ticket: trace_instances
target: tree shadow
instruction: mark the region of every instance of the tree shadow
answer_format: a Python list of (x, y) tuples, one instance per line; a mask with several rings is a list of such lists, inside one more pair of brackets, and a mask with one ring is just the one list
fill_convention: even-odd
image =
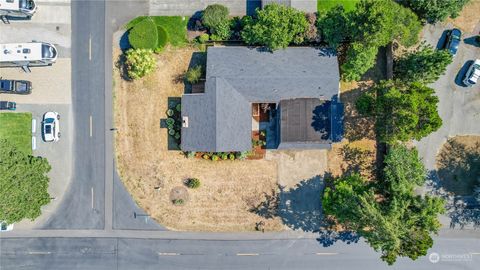
[(320, 105), (316, 106), (313, 111), (312, 121), (311, 125), (316, 132), (319, 132), (322, 140), (326, 140), (329, 139), (331, 131), (330, 116), (330, 101), (325, 101)]
[(446, 43), (447, 39), (447, 35), (449, 31), (450, 30), (444, 30), (442, 33), (442, 34), (439, 39), (436, 45), (436, 49), (439, 50), (441, 50), (445, 48)]
[(246, 0), (246, 15), (251, 16), (255, 15), (256, 9), (261, 9), (262, 1), (260, 0)]
[(427, 185), (432, 195), (443, 198), (446, 202), (446, 214), (450, 221), (450, 228), (460, 227), (462, 230), (466, 225), (471, 225), (476, 228), (480, 228), (480, 202), (472, 195), (475, 195), (475, 186), (480, 186), (480, 142), (469, 147), (450, 138), (444, 145), (437, 158), (437, 162), (438, 166), (437, 170), (429, 171)]
[(120, 38), (119, 42), (119, 46), (123, 53), (124, 52), (128, 50), (128, 49), (132, 48), (130, 44), (128, 39), (128, 35), (129, 31), (125, 31)]
[(463, 82), (463, 80), (468, 69), (473, 62), (473, 60), (470, 60), (466, 62), (458, 72), (456, 77), (455, 78), (455, 84), (462, 87), (466, 87), (466, 86)]
[(128, 71), (126, 63), (126, 55), (123, 53), (119, 55), (117, 60), (115, 64), (116, 67), (119, 71), (119, 73), (122, 79), (126, 81), (132, 81), (132, 80), (128, 75)]
[(294, 230), (301, 230), (307, 232), (319, 232), (323, 223), (323, 217), (321, 204), (321, 200), (324, 186), (324, 182), (322, 176), (316, 176), (302, 181), (292, 188), (287, 189), (281, 186), (271, 194), (264, 194), (264, 200), (249, 210), (251, 212), (268, 219), (279, 217), (285, 225)]
[(370, 89), (370, 85), (363, 83), (359, 83), (357, 87), (349, 91), (343, 92), (340, 96), (341, 101), (344, 105), (344, 116), (343, 120), (344, 126), (344, 138), (353, 141), (364, 139), (375, 139), (375, 121), (374, 117), (367, 117), (359, 114), (355, 106), (355, 104), (359, 97), (365, 93)]
[(472, 36), (468, 38), (466, 38), (463, 40), (465, 44), (471, 45), (476, 47), (480, 47), (480, 42), (476, 40), (478, 36)]
[(345, 165), (342, 169), (342, 175), (350, 175), (356, 173), (358, 173), (363, 176), (369, 178), (374, 175), (375, 169), (375, 157), (373, 152), (367, 149), (363, 149), (356, 147), (352, 147), (348, 144), (343, 146), (340, 150), (342, 156), (345, 163)]
[(437, 174), (440, 180), (440, 184), (446, 191), (458, 196), (468, 196), (473, 194), (475, 186), (480, 184), (480, 143), (475, 143), (475, 145), (469, 147), (465, 144), (461, 143), (454, 139), (449, 139), (443, 146), (437, 157)]

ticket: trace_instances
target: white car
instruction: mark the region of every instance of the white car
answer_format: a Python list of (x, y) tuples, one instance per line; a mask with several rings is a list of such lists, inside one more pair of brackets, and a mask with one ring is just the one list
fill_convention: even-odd
[(60, 124), (59, 126), (60, 115), (56, 112), (48, 112), (44, 114), (42, 125), (42, 133), (44, 141), (49, 142), (56, 142), (59, 140), (60, 136)]
[(6, 222), (0, 221), (0, 232), (4, 232), (13, 230), (14, 225), (12, 224), (7, 224)]
[(472, 86), (476, 84), (480, 76), (480, 59), (476, 59), (471, 65), (467, 71), (464, 78), (463, 83), (467, 86)]

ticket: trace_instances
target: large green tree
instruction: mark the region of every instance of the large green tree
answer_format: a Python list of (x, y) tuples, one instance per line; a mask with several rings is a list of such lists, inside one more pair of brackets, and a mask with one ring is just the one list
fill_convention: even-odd
[(445, 20), (448, 17), (456, 18), (462, 9), (470, 0), (403, 0), (402, 2), (407, 6), (411, 8), (420, 18), (424, 19), (430, 23), (434, 23)]
[(51, 168), (48, 162), (45, 158), (28, 155), (20, 151), (7, 141), (3, 140), (0, 143), (0, 221), (4, 221), (9, 224), (17, 222), (25, 218), (33, 220), (41, 214), (41, 207), (50, 201), (50, 197), (47, 190), (49, 181), (47, 174)]
[(394, 194), (409, 194), (413, 193), (415, 187), (423, 185), (426, 179), (426, 171), (423, 164), (419, 158), (418, 153), (416, 149), (409, 149), (402, 145), (392, 145), (389, 149), (388, 153), (385, 157), (384, 162), (383, 178), (384, 180), (382, 183), (387, 186), (381, 187), (382, 189), (391, 191)]
[(291, 42), (301, 43), (304, 34), (307, 30), (309, 25), (304, 13), (292, 8), (277, 4), (270, 4), (261, 9), (257, 9), (255, 18), (249, 20), (245, 20), (245, 25), (241, 35), (243, 40), (248, 44), (254, 45), (255, 44), (263, 45), (267, 47), (271, 50), (274, 50), (287, 47)]
[(318, 20), (318, 27), (324, 41), (328, 43), (332, 48), (336, 48), (343, 42), (347, 39), (351, 38), (350, 14), (346, 12), (342, 5), (338, 5), (325, 13), (319, 15)]
[(395, 60), (394, 71), (396, 78), (397, 78), (403, 81), (409, 81), (411, 82), (416, 81), (426, 83), (433, 83), (444, 73), (447, 67), (452, 61), (452, 56), (447, 50), (436, 50), (429, 46), (423, 46), (412, 52), (406, 54)]
[(437, 107), (439, 100), (433, 89), (417, 82), (407, 84), (397, 81), (384, 81), (375, 86), (372, 91), (365, 94), (356, 103), (357, 108), (361, 114), (376, 117), (375, 126), (377, 135), (382, 142), (393, 143), (414, 139), (418, 140), (439, 129), (442, 124), (442, 120), (438, 114)]
[(358, 80), (369, 69), (374, 66), (377, 53), (379, 48), (395, 40), (406, 46), (410, 46), (414, 44), (418, 41), (418, 35), (422, 28), (417, 16), (409, 9), (401, 6), (392, 0), (362, 0), (356, 5), (356, 9), (352, 12), (346, 13), (343, 9), (338, 7), (324, 15), (319, 22), (319, 27), (323, 34), (325, 39), (330, 45), (335, 46), (342, 40), (351, 40), (352, 43), (348, 50), (346, 60), (342, 67), (343, 78), (346, 80)]
[(415, 150), (411, 150), (399, 145), (389, 149), (386, 158), (386, 165), (382, 178), (374, 182), (367, 181), (358, 175), (345, 176), (334, 181), (333, 186), (325, 189), (322, 201), (324, 210), (327, 215), (333, 216), (338, 223), (342, 224), (345, 228), (356, 232), (363, 237), (377, 251), (381, 252), (381, 258), (389, 264), (393, 264), (398, 257), (408, 257), (414, 260), (427, 254), (428, 249), (433, 245), (431, 233), (437, 233), (440, 227), (437, 215), (444, 212), (444, 203), (443, 199), (426, 196), (419, 196), (414, 194), (414, 187), (425, 182), (425, 170)]

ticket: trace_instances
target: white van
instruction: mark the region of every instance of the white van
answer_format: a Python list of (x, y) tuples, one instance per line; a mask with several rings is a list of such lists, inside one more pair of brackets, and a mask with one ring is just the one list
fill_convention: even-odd
[(28, 43), (14, 43), (0, 44), (0, 67), (21, 67), (27, 71), (29, 67), (42, 66), (49, 66), (53, 64), (56, 60), (58, 55), (57, 50), (53, 44), (42, 42), (30, 42)]
[(35, 13), (37, 8), (36, 3), (32, 0), (0, 0), (0, 16), (18, 17), (31, 18), (34, 14)]

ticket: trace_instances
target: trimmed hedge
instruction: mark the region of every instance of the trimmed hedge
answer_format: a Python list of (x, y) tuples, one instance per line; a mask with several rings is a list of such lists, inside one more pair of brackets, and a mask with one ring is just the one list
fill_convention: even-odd
[(157, 27), (154, 22), (151, 18), (146, 18), (138, 23), (130, 29), (128, 36), (129, 42), (133, 48), (138, 49), (156, 49), (158, 46), (158, 32)]
[(163, 48), (167, 43), (169, 41), (169, 37), (167, 32), (164, 27), (160, 26), (157, 26), (158, 39), (157, 44), (157, 49), (159, 48)]

